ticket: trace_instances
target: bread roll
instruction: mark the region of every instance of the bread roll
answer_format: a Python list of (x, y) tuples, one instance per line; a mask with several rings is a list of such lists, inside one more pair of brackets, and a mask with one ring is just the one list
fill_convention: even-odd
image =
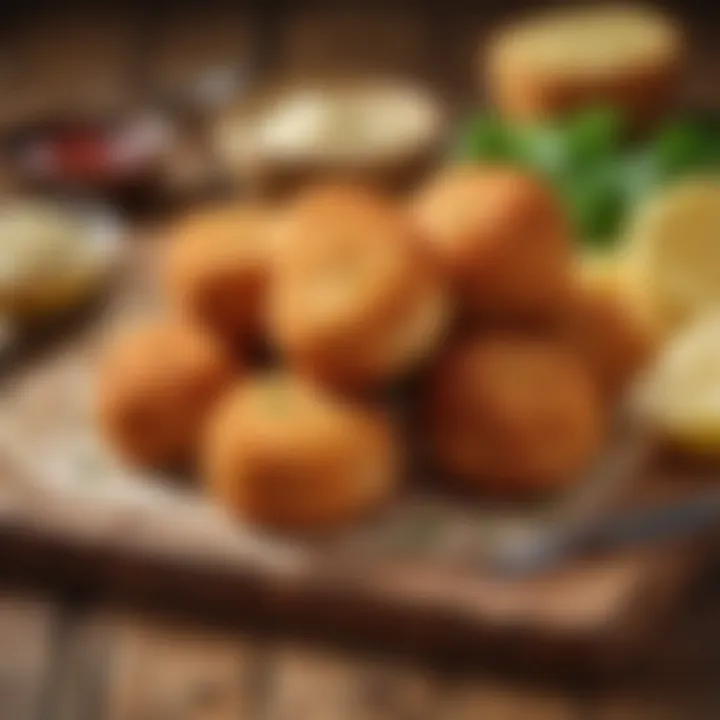
[(680, 32), (673, 21), (654, 10), (640, 7), (593, 5), (553, 10), (512, 24), (502, 29), (491, 39), (487, 53), (482, 60), (490, 91), (495, 103), (507, 116), (523, 120), (544, 118), (574, 111), (587, 106), (607, 105), (624, 109), (631, 121), (641, 124), (660, 116), (670, 103), (677, 88), (682, 62), (683, 44)]

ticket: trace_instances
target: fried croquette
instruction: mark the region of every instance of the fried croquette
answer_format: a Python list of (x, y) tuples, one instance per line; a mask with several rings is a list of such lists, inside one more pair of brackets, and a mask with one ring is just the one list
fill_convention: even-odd
[(202, 211), (186, 219), (175, 228), (166, 257), (165, 272), (166, 290), (172, 304), (191, 318), (202, 323), (229, 340), (243, 339), (258, 333), (262, 326), (265, 296), (272, 244), (272, 223), (268, 209), (253, 206), (230, 205)]
[(334, 397), (309, 381), (280, 372), (259, 376), (242, 383), (221, 402), (209, 423), (204, 455), (205, 481), (212, 495), (235, 515), (250, 522), (286, 530), (319, 530), (349, 522), (376, 507), (391, 493), (399, 474), (399, 454), (390, 427), (380, 415)]
[(660, 334), (650, 320), (637, 310), (619, 290), (603, 282), (586, 281), (579, 283), (572, 296), (564, 325), (565, 335), (570, 345), (577, 349), (587, 363), (606, 398), (611, 401), (617, 400), (650, 362), (658, 345)]
[(555, 340), (498, 334), (463, 340), (440, 361), (429, 383), (426, 424), (428, 443), (437, 469), (464, 487), (479, 492), (513, 495), (552, 490), (569, 484), (600, 450), (603, 439), (604, 419), (598, 394), (590, 374), (574, 352)]
[(381, 197), (357, 187), (338, 186), (312, 189), (297, 200), (284, 218), (269, 299), (269, 325), (272, 337), (293, 366), (327, 382), (345, 385), (362, 385), (385, 381), (422, 361), (441, 342), (448, 315), (448, 299), (440, 278), (401, 210)]
[(224, 350), (215, 339), (204, 331), (178, 320), (152, 321), (120, 333), (107, 348), (100, 367), (98, 394), (98, 412), (100, 425), (107, 439), (125, 459), (139, 466), (166, 467), (184, 463), (192, 458), (210, 406), (231, 383), (235, 369)]
[(681, 35), (674, 23), (656, 11), (647, 8), (592, 6), (551, 11), (520, 21), (502, 29), (491, 39), (487, 52), (482, 54), (483, 74), (498, 107), (507, 116), (524, 120), (532, 120), (561, 115), (590, 106), (608, 106), (621, 108), (635, 125), (660, 117), (671, 101), (678, 86), (684, 51)]
[(454, 284), (464, 307), (471, 315), (494, 318), (533, 319), (556, 315), (564, 303), (570, 286), (571, 264), (571, 247), (569, 227), (561, 207), (552, 194), (540, 181), (518, 170), (504, 168), (456, 167), (443, 173), (421, 189), (411, 204), (411, 214), (434, 255)]

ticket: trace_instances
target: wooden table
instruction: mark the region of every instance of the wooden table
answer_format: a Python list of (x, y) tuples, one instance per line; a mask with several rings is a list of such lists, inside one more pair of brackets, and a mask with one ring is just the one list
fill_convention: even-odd
[(242, 719), (275, 720), (526, 720), (710, 720), (720, 716), (720, 573), (699, 586), (680, 617), (659, 638), (649, 660), (630, 675), (601, 682), (559, 680), (548, 681), (504, 675), (491, 675), (481, 667), (420, 664), (407, 657), (381, 657), (332, 646), (317, 646), (305, 640), (274, 636), (270, 628), (261, 632), (240, 622), (232, 629), (215, 626), (206, 619), (173, 617), (144, 608), (113, 605), (96, 598), (60, 596), (48, 590), (0, 582), (0, 720), (238, 720)]

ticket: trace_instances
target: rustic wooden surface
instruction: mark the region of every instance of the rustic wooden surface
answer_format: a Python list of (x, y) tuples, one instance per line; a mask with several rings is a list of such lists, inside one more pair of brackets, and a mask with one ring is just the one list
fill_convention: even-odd
[(720, 585), (717, 578), (697, 591), (680, 620), (659, 637), (652, 657), (632, 675), (609, 683), (542, 681), (512, 674), (492, 675), (481, 667), (460, 667), (446, 663), (419, 663), (404, 657), (343, 651), (338, 647), (281, 639), (246, 629), (229, 629), (66, 596), (56, 596), (0, 585), (0, 720), (337, 720), (712, 720), (720, 716), (720, 651), (717, 641), (720, 631)]
[[(0, 489), (0, 541), (13, 548), (22, 561), (0, 556), (0, 570), (39, 574), (58, 587), (73, 585), (110, 596), (143, 597), (232, 620), (238, 611), (258, 619), (258, 603), (267, 617), (317, 634), (398, 649), (489, 658), (542, 670), (609, 672), (634, 663), (667, 614), (679, 600), (707, 554), (687, 544), (620, 553), (578, 562), (543, 575), (516, 579), (500, 578), (482, 566), (482, 548), (492, 543), (492, 527), (532, 528), (534, 523), (557, 523), (548, 514), (557, 502), (571, 501), (561, 512), (567, 518), (579, 501), (587, 505), (589, 491), (603, 508), (654, 499), (668, 491), (686, 493), (693, 476), (660, 472), (642, 450), (630, 469), (618, 469), (617, 457), (599, 476), (579, 483), (570, 496), (527, 508), (469, 506), (464, 499), (442, 498), (407, 480), (405, 494), (378, 520), (316, 545), (287, 538), (263, 536), (225, 516), (196, 491), (185, 492), (123, 466), (98, 435), (93, 414), (94, 356), (110, 325), (152, 310), (161, 230), (155, 229), (128, 241), (125, 271), (117, 277), (110, 298), (84, 324), (51, 342), (31, 360), (21, 354), (0, 379), (0, 471), (6, 478)], [(637, 434), (622, 434), (609, 452), (636, 455)], [(614, 489), (610, 497), (599, 499), (595, 493)]]

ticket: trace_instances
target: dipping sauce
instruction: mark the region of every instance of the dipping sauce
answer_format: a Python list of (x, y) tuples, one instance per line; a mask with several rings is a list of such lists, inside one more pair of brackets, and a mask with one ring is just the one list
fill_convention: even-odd
[(384, 184), (385, 177), (400, 174), (405, 167), (423, 163), (418, 159), (434, 157), (440, 147), (443, 119), (442, 107), (433, 95), (414, 85), (387, 81), (353, 81), (344, 83), (302, 85), (278, 90), (225, 114), (216, 127), (216, 143), (218, 154), (232, 174), (244, 178), (282, 176), (322, 179), (339, 175), (357, 177), (371, 185)]
[(148, 116), (124, 123), (85, 122), (52, 124), (31, 130), (17, 141), (16, 158), (21, 172), (32, 181), (72, 185), (101, 186), (126, 181), (146, 171), (167, 148), (169, 136), (167, 127), (157, 118)]
[(23, 317), (34, 317), (65, 308), (86, 295), (102, 277), (110, 262), (115, 240), (109, 226), (101, 228), (99, 220), (91, 220), (80, 213), (55, 203), (15, 198), (0, 199), (0, 316)]

